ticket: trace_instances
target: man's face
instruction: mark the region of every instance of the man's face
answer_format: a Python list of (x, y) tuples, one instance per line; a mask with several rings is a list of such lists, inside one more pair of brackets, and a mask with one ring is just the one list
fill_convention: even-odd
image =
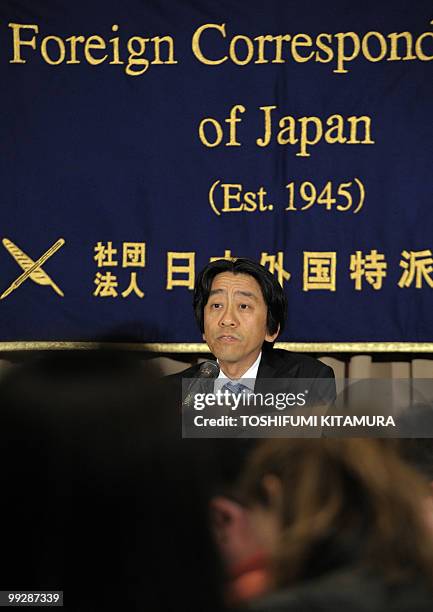
[(278, 332), (269, 335), (267, 328), (267, 308), (259, 284), (252, 276), (245, 274), (234, 274), (230, 272), (224, 272), (215, 276), (212, 284), (209, 298), (204, 310), (204, 332), (203, 337), (212, 352), (218, 359), (223, 370), (229, 375), (234, 374), (239, 378), (254, 363), (260, 352), (264, 341), (274, 342)]

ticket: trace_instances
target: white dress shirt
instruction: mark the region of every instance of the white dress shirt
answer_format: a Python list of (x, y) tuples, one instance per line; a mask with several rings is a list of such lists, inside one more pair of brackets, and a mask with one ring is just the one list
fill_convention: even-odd
[(260, 352), (256, 360), (246, 372), (238, 379), (233, 380), (227, 377), (221, 369), (220, 370), (219, 375), (216, 379), (214, 385), (214, 393), (221, 389), (228, 381), (232, 382), (233, 384), (240, 383), (246, 386), (252, 391), (254, 391), (255, 383), (260, 362), (262, 354), (262, 352)]

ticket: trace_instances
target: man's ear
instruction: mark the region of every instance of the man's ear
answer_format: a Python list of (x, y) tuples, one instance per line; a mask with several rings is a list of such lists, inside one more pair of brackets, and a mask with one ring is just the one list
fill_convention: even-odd
[(280, 330), (280, 326), (278, 323), (278, 326), (277, 331), (273, 334), (269, 334), (268, 330), (265, 337), (265, 341), (272, 343), (275, 341), (279, 334)]

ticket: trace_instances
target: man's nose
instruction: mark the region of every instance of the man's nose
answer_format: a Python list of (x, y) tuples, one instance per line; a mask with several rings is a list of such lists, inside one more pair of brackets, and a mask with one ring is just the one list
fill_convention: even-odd
[(237, 319), (234, 307), (228, 305), (224, 310), (221, 316), (219, 324), (223, 327), (236, 327), (238, 324), (238, 319)]

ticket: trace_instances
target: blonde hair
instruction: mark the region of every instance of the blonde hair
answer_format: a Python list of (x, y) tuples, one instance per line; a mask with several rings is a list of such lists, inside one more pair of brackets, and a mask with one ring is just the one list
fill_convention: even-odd
[(241, 488), (244, 502), (248, 505), (270, 506), (271, 501), (263, 481), (266, 475), (275, 475), (282, 483), (281, 517), (282, 532), (279, 546), (274, 558), (275, 580), (277, 586), (286, 586), (307, 576), (318, 557), (322, 556), (322, 564), (347, 565), (370, 568), (379, 571), (390, 580), (421, 573), (433, 585), (433, 535), (423, 517), (423, 504), (429, 493), (428, 484), (398, 458), (395, 445), (390, 441), (367, 439), (343, 439), (289, 440), (268, 440), (259, 446), (249, 461)]

